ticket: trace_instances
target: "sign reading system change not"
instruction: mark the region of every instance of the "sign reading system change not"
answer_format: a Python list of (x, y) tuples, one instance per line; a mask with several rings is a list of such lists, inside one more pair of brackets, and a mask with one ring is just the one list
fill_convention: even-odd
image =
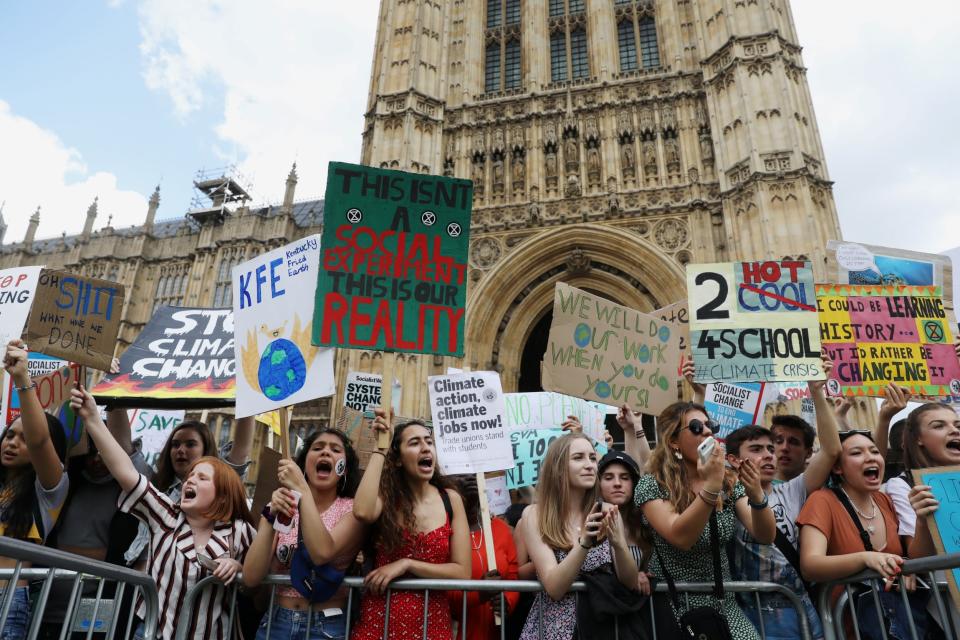
[(701, 382), (724, 381), (752, 382), (824, 379), (820, 356), (820, 340), (813, 274), (810, 262), (784, 260), (780, 261), (745, 262), (687, 265), (687, 281), (690, 310), (690, 345), (696, 369), (695, 379)]

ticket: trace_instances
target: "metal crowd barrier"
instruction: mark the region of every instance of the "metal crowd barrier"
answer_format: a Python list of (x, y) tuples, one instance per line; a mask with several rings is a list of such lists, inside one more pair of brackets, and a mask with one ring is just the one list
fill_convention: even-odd
[[(86, 640), (91, 640), (94, 634), (106, 633), (106, 639), (114, 639), (119, 621), (118, 608), (114, 605), (122, 601), (127, 588), (131, 588), (134, 602), (138, 594), (143, 596), (146, 607), (143, 632), (145, 640), (154, 640), (157, 634), (159, 608), (157, 587), (151, 576), (145, 573), (6, 537), (0, 537), (0, 556), (17, 560), (14, 568), (0, 569), (0, 582), (7, 581), (0, 604), (0, 634), (2, 636), (18, 580), (41, 581), (38, 596), (33, 597), (30, 604), (31, 614), (26, 639), (35, 640), (44, 621), (49, 597), (55, 581), (67, 581), (71, 582), (70, 595), (60, 630), (59, 640), (64, 640), (76, 632), (86, 632)], [(96, 596), (92, 599), (81, 598), (81, 590), (87, 581), (96, 583)], [(104, 597), (104, 587), (110, 583), (116, 583), (116, 592), (111, 601)], [(134, 611), (131, 605), (126, 627), (126, 634), (117, 637), (130, 637)], [(24, 568), (24, 562), (42, 565), (49, 568)]]
[[(431, 591), (462, 591), (462, 607), (459, 634), (461, 639), (465, 640), (467, 628), (467, 593), (473, 591), (499, 592), (501, 612), (506, 610), (504, 592), (539, 593), (544, 590), (539, 581), (493, 580), (435, 580), (413, 579), (392, 582), (388, 590), (383, 639), (389, 638), (390, 594), (397, 590), (425, 590), (422, 640), (427, 640), (429, 599)], [(204, 589), (231, 589), (232, 595), (229, 614), (228, 635), (233, 633), (236, 622), (236, 586), (225, 587), (213, 577), (207, 577), (196, 584), (185, 596), (181, 609), (184, 613), (178, 620), (175, 640), (192, 640), (189, 635), (193, 620), (192, 612)], [(728, 592), (753, 594), (759, 610), (761, 593), (775, 593), (789, 600), (797, 612), (801, 627), (800, 631), (802, 640), (811, 640), (812, 636), (801, 599), (792, 591), (783, 585), (766, 582), (725, 582), (724, 587)], [(363, 584), (363, 577), (346, 577), (343, 585), (348, 588), (347, 604), (344, 612), (346, 624), (346, 638), (350, 636), (353, 607), (359, 602)], [(266, 632), (269, 640), (277, 586), (290, 586), (289, 575), (268, 575), (261, 584), (270, 586), (269, 606), (265, 614), (267, 622)], [(677, 590), (685, 597), (691, 593), (712, 593), (714, 587), (712, 583), (676, 583)], [(658, 640), (652, 598), (648, 602), (651, 623), (650, 640)], [(306, 616), (307, 640), (311, 638), (313, 610), (303, 612)], [(586, 591), (585, 583), (575, 582), (570, 589), (576, 593)], [(500, 639), (504, 640), (506, 632), (505, 620), (500, 626)], [(539, 637), (543, 638), (542, 609), (539, 618)], [(657, 584), (656, 593), (667, 593), (666, 585)], [(762, 627), (760, 633), (762, 638), (766, 637)], [(673, 640), (670, 636), (664, 635), (665, 640)]]
[[(820, 585), (818, 597), (818, 607), (824, 631), (824, 640), (847, 640), (845, 617), (849, 614), (854, 637), (858, 640), (863, 638), (853, 607), (855, 593), (853, 585), (867, 583), (875, 587), (870, 591), (883, 640), (888, 638), (883, 610), (877, 585), (882, 584), (882, 579), (877, 572), (865, 571), (852, 576)], [(904, 576), (914, 575), (923, 580), (930, 588), (931, 604), (946, 638), (951, 639), (960, 638), (957, 627), (956, 608), (952, 605), (946, 580), (937, 577), (936, 572), (960, 567), (960, 552), (905, 561), (902, 567), (897, 590), (907, 617), (908, 637), (902, 640), (924, 640), (918, 633), (904, 584)], [(832, 603), (832, 595), (837, 587), (842, 587), (843, 591), (836, 602)], [(925, 614), (930, 622), (929, 605)]]

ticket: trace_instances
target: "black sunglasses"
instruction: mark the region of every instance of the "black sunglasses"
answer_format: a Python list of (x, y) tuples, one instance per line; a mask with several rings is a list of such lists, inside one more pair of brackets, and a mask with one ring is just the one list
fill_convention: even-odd
[(850, 437), (857, 435), (861, 435), (866, 437), (872, 441), (874, 438), (873, 432), (871, 430), (861, 429), (850, 429), (848, 430), (839, 431), (838, 435), (841, 442)]
[(720, 424), (710, 419), (705, 422), (695, 418), (688, 423), (687, 427), (694, 435), (698, 436), (703, 434), (705, 429), (709, 429), (712, 433), (716, 433)]

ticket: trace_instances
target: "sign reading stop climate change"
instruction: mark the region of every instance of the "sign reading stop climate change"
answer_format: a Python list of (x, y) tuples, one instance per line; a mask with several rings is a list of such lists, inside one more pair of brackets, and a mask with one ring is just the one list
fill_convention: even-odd
[(466, 297), (470, 214), (472, 206), (472, 181), (378, 169), (358, 165), (331, 163), (328, 170), (320, 271), (317, 281), (312, 340), (315, 345), (462, 356)]
[(813, 274), (810, 262), (784, 260), (777, 261), (724, 263), (687, 265), (687, 281), (690, 309), (690, 346), (696, 369), (695, 379), (702, 382), (719, 381), (754, 382), (824, 379), (820, 358), (820, 340)]
[(820, 335), (824, 349), (835, 364), (826, 388), (833, 395), (883, 396), (886, 385), (893, 383), (909, 388), (914, 395), (942, 396), (960, 394), (960, 365), (954, 350), (949, 320), (942, 300), (940, 286), (886, 286), (818, 285), (816, 293), (820, 317)]

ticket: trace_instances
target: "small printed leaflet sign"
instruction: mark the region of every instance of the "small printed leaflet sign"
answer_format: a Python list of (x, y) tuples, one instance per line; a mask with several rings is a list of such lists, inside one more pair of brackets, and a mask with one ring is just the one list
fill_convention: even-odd
[[(345, 387), (344, 406), (363, 412), (372, 411), (381, 405), (381, 397), (382, 375), (373, 373), (349, 372), (346, 381)], [(398, 413), (401, 397), (401, 386), (395, 381), (393, 386), (392, 397), (392, 403), (395, 413)]]
[(232, 269), (233, 306), (237, 369), (241, 373), (236, 383), (236, 417), (241, 418), (335, 394), (333, 349), (321, 349), (311, 343), (312, 319), (312, 297), (315, 290), (320, 254), (320, 235), (313, 235), (260, 255)]
[[(960, 465), (912, 470), (915, 485), (929, 485), (935, 498), (940, 502), (938, 508), (932, 515), (926, 516), (930, 533), (938, 554), (950, 554), (960, 552)], [(948, 572), (948, 585), (955, 606), (960, 606), (960, 568), (956, 568)]]
[(107, 376), (93, 388), (92, 393), (101, 403), (108, 402), (115, 406), (130, 406), (160, 408), (195, 408), (234, 405), (235, 387), (234, 325), (232, 311), (228, 309), (182, 308), (165, 306), (158, 309), (134, 342), (120, 357), (119, 373)]
[(603, 405), (563, 394), (550, 392), (529, 392), (525, 393), (505, 393), (506, 419), (508, 429), (511, 433), (515, 431), (557, 428), (570, 416), (575, 416), (580, 422), (585, 433), (595, 440), (602, 442), (606, 412)]
[(701, 264), (687, 265), (687, 281), (690, 309), (690, 345), (698, 382), (726, 381), (743, 382), (824, 379), (820, 356), (820, 338), (811, 262), (785, 260), (776, 261)]
[(458, 356), (463, 355), (470, 217), (472, 205), (472, 181), (381, 169), (341, 163), (331, 163), (328, 170), (322, 249), (314, 312), (313, 341), (315, 345)]
[(704, 404), (710, 417), (720, 425), (719, 432), (713, 435), (720, 439), (724, 439), (733, 431), (743, 426), (757, 424), (758, 415), (760, 411), (764, 388), (764, 383), (723, 383), (718, 382), (707, 385)]
[(147, 463), (151, 466), (155, 466), (165, 443), (175, 427), (183, 421), (185, 416), (185, 410), (132, 409), (128, 411), (128, 416), (131, 427), (132, 440), (141, 439), (141, 450)]
[(489, 477), (485, 479), (486, 491), (489, 510), (492, 515), (500, 515), (505, 513), (511, 505), (511, 500), (509, 491), (506, 484), (506, 479), (504, 475)]
[(954, 349), (949, 320), (942, 300), (940, 286), (889, 286), (817, 285), (817, 304), (820, 311), (820, 334), (824, 349), (835, 364), (826, 390), (833, 395), (883, 396), (886, 385), (894, 383), (907, 388), (915, 395), (943, 396), (960, 394), (960, 366)]
[(32, 350), (106, 371), (110, 368), (119, 329), (124, 299), (124, 287), (118, 283), (76, 275), (67, 272), (44, 269), (40, 273), (26, 332), (25, 339)]
[(514, 466), (508, 431), (504, 419), (505, 409), (504, 398), (498, 373), (478, 371), (428, 377), (428, 386), (436, 446), (441, 468), (445, 474), (472, 473), (506, 470)]
[(20, 338), (29, 314), (42, 267), (38, 266), (31, 266), (0, 270), (0, 347), (5, 348), (9, 341)]
[(556, 284), (552, 321), (542, 371), (543, 388), (610, 405), (618, 406), (624, 403), (643, 413), (657, 414), (677, 399), (679, 336), (672, 324), (561, 283)]

